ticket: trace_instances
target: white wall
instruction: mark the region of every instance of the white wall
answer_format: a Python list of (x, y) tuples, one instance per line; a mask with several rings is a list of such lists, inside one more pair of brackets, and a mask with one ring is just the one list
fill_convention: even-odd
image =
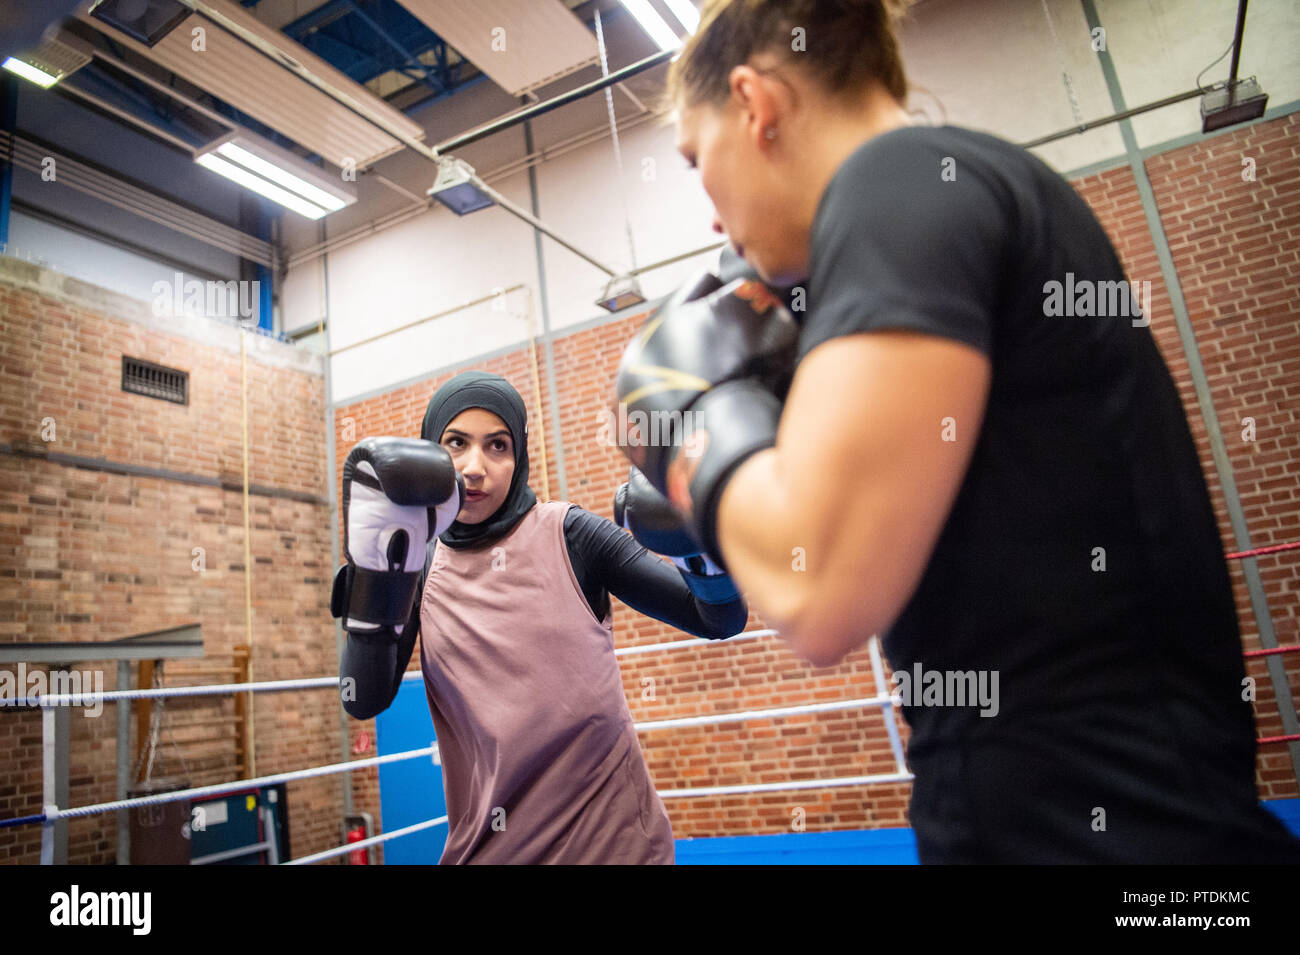
[(4, 254), (49, 268), (62, 274), (146, 302), (154, 302), (154, 282), (164, 282), (171, 288), (178, 285), (183, 290), (188, 280), (204, 280), (188, 272), (180, 272), (183, 278), (177, 283), (177, 269), (147, 257), (14, 210), (10, 220), (9, 242)]
[[(604, 139), (537, 168), (541, 218), (563, 236), (616, 269), (627, 269), (631, 262), (625, 225), (625, 205), (631, 222), (638, 266), (644, 266), (723, 239), (711, 230), (712, 207), (695, 174), (675, 150), (675, 130), (652, 121), (622, 134), (623, 175), (619, 177), (610, 140)], [(544, 253), (551, 324), (553, 330), (588, 320), (600, 313), (594, 304), (607, 278), (600, 271), (547, 238)], [(694, 270), (716, 262), (717, 252), (644, 274), (640, 279), (644, 295), (651, 300), (669, 293)]]

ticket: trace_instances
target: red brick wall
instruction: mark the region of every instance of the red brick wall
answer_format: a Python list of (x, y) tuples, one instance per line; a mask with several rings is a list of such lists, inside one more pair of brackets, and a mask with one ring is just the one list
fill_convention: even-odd
[[(87, 469), (36, 457), (0, 453), (0, 642), (85, 641), (88, 660), (95, 661), (94, 642), (191, 623), (201, 624), (207, 660), (229, 666), (234, 645), (245, 643), (243, 501), (239, 490)], [(148, 307), (8, 259), (0, 289), (0, 444), (196, 474), (239, 485), (242, 472), (240, 354), (148, 325)], [(292, 353), (291, 346), (251, 339), (248, 360), (250, 484), (310, 495), (314, 502), (251, 494), (253, 679), (285, 679), (338, 673), (334, 629), (328, 610), (330, 568), (322, 374), (265, 362), (262, 353)], [(255, 696), (256, 771), (266, 773), (338, 761), (338, 702), (330, 691)], [(182, 758), (195, 786), (237, 779), (231, 698), (175, 700), (168, 704), (160, 771), (179, 772)], [(38, 812), (40, 801), (40, 718), (34, 711), (0, 712), (0, 817)], [(98, 719), (72, 712), (71, 806), (115, 798), (115, 711), (107, 704)], [(333, 777), (289, 784), (291, 844), (298, 854), (338, 844), (343, 782)], [(190, 371), (190, 403), (179, 405), (121, 391), (123, 354)], [(70, 822), (70, 862), (105, 863), (115, 859), (115, 817), (101, 814)], [(0, 829), (0, 860), (36, 862), (40, 827)], [(168, 684), (215, 681), (209, 677), (180, 677), (190, 664), (170, 665)], [(115, 688), (116, 664), (98, 661), (106, 690)], [(204, 570), (195, 570), (196, 548), (202, 548)]]
[[(1300, 311), (1296, 304), (1300, 280), (1300, 113), (1240, 130), (1147, 159), (1146, 166), (1191, 321), (1253, 548), (1300, 540)], [(1152, 331), (1179, 387), (1213, 499), (1225, 552), (1237, 552), (1222, 488), (1212, 458), (1207, 431), (1132, 174), (1126, 167), (1079, 180), (1075, 185), (1094, 209), (1115, 243), (1130, 280), (1152, 282)], [(1300, 627), (1294, 595), (1300, 587), (1300, 552), (1285, 552), (1257, 559), (1276, 636), (1281, 645), (1300, 644)], [(1256, 776), (1261, 798), (1287, 798), (1299, 795), (1286, 746), (1261, 745)], [(1260, 737), (1283, 734), (1272, 683), (1262, 660), (1252, 659), (1246, 665), (1257, 686), (1256, 717)], [(1260, 649), (1259, 631), (1239, 559), (1229, 561), (1245, 650)], [(1295, 700), (1300, 689), (1300, 653), (1282, 656)], [(1255, 440), (1243, 440), (1244, 418), (1255, 419)], [(1254, 181), (1243, 180), (1244, 158), (1254, 159)]]

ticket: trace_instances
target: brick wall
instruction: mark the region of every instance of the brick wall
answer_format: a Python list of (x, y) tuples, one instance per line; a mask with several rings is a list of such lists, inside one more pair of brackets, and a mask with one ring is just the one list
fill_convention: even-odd
[[(145, 305), (14, 260), (0, 261), (0, 451), (0, 619), (0, 642), (84, 641), (88, 666), (103, 671), (103, 688), (115, 689), (116, 664), (95, 659), (94, 642), (192, 623), (201, 624), (206, 665), (230, 665), (234, 646), (246, 643), (239, 331), (213, 323), (153, 318)], [(338, 673), (334, 629), (328, 610), (330, 550), (324, 433), (324, 385), (320, 359), (281, 343), (251, 337), (247, 358), (250, 484), (272, 492), (251, 494), (253, 679), (282, 679)], [(327, 692), (256, 695), (254, 707), (256, 770), (263, 774), (338, 760), (338, 702)], [(182, 772), (197, 786), (239, 778), (231, 698), (197, 698), (170, 702), (155, 775)], [(7, 710), (0, 714), (0, 817), (40, 811), (40, 717), (36, 712)], [(98, 719), (72, 712), (70, 803), (74, 806), (115, 798), (115, 710), (108, 704)], [(334, 777), (289, 784), (291, 843), (296, 854), (338, 845), (342, 782)], [(186, 406), (123, 392), (120, 388), (123, 354), (189, 371), (191, 400)], [(105, 863), (115, 859), (115, 818), (101, 814), (70, 822), (70, 862)], [(181, 472), (217, 482), (212, 485), (125, 474), (56, 461), (58, 454)], [(0, 829), (0, 860), (36, 862), (39, 827)], [(215, 682), (190, 663), (168, 665), (167, 685)]]
[[(1253, 548), (1300, 540), (1300, 307), (1300, 113), (1230, 132), (1195, 145), (1150, 157), (1145, 164), (1179, 279)], [(1151, 329), (1180, 390), (1215, 508), (1226, 553), (1238, 551), (1222, 489), (1213, 461), (1203, 411), (1195, 395), (1185, 353), (1132, 174), (1126, 166), (1075, 182), (1115, 243), (1130, 280), (1152, 282)], [(1257, 559), (1277, 641), (1284, 646), (1300, 643), (1295, 593), (1300, 589), (1300, 553), (1285, 552)], [(1261, 745), (1256, 778), (1262, 798), (1285, 798), (1299, 795), (1286, 746)], [(1247, 672), (1257, 682), (1256, 717), (1260, 737), (1284, 734), (1272, 685), (1262, 659), (1247, 660)], [(1230, 560), (1230, 567), (1245, 650), (1260, 649), (1259, 628), (1251, 605), (1241, 560)], [(1295, 699), (1300, 685), (1300, 653), (1282, 656)], [(1254, 180), (1243, 179), (1243, 159), (1254, 159)], [(1254, 419), (1254, 440), (1244, 439), (1246, 417)]]

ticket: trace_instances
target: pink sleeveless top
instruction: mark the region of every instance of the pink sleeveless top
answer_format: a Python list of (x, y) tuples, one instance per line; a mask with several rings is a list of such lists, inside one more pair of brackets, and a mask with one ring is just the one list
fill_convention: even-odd
[(672, 864), (676, 858), (668, 815), (650, 780), (628, 708), (613, 647), (611, 616), (596, 620), (568, 559), (563, 528), (569, 502), (537, 503), (507, 535), (483, 547), (455, 550), (437, 542), (421, 603), (421, 664), (443, 767), (449, 834), (441, 863)]

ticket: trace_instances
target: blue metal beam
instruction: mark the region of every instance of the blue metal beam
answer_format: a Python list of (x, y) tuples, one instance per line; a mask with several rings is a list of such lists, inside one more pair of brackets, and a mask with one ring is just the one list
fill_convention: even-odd
[[(464, 71), (458, 67), (448, 68), (446, 43), (394, 0), (331, 0), (283, 28), (283, 32), (358, 82), (363, 83), (390, 71), (400, 72), (428, 88), (436, 95), (446, 93), (460, 84)], [(437, 65), (424, 64), (418, 57), (431, 50)]]
[[(352, 11), (376, 33), (391, 47), (399, 53), (409, 67), (418, 70), (421, 74), (421, 81), (433, 88), (427, 77), (427, 70), (417, 57), (409, 52), (401, 42), (393, 37), (376, 19), (369, 16), (355, 0), (347, 0)], [(376, 15), (382, 17), (382, 5), (376, 11)], [(430, 31), (429, 36), (434, 36)]]
[[(12, 134), (16, 128), (16, 117), (18, 86), (18, 78), (6, 72), (0, 75), (0, 124), (6, 132)], [(7, 249), (9, 238), (10, 214), (12, 199), (12, 163), (7, 159), (0, 166), (0, 254)]]

